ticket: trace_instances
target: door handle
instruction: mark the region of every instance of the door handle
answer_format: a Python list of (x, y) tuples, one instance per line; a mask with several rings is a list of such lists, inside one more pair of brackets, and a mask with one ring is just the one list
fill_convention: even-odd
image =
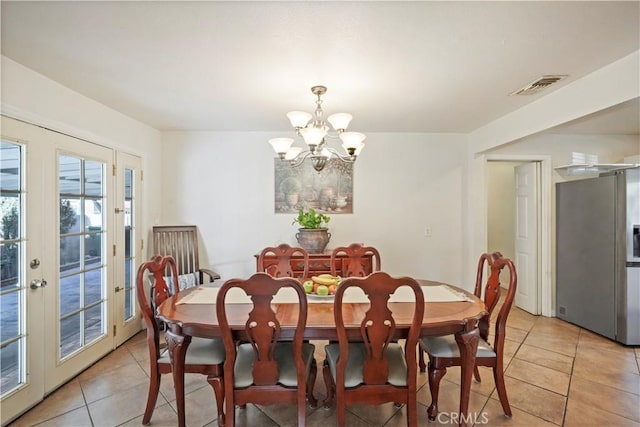
[(116, 285), (115, 290), (116, 293), (122, 290), (124, 290), (118, 286), (117, 287)]
[(35, 289), (43, 287), (45, 287), (47, 284), (46, 280), (42, 279), (35, 279), (30, 282), (30, 287), (31, 289)]

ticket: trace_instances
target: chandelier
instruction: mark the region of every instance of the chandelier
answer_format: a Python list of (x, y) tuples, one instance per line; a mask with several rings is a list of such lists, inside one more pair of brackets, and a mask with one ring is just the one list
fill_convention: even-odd
[[(288, 161), (292, 167), (299, 167), (309, 157), (316, 172), (323, 170), (328, 160), (333, 156), (347, 163), (353, 163), (365, 145), (363, 141), (366, 135), (358, 132), (347, 132), (346, 130), (352, 118), (351, 114), (343, 113), (336, 113), (327, 117), (326, 122), (323, 117), (322, 102), (321, 96), (325, 94), (328, 89), (324, 86), (313, 86), (310, 91), (317, 96), (315, 114), (298, 111), (290, 111), (287, 115), (298, 136), (302, 137), (307, 146), (307, 150), (292, 146), (294, 138), (275, 138), (268, 140), (282, 161)], [(346, 154), (342, 154), (327, 144), (327, 138), (340, 139), (344, 150)], [(332, 132), (327, 122), (332, 126)]]

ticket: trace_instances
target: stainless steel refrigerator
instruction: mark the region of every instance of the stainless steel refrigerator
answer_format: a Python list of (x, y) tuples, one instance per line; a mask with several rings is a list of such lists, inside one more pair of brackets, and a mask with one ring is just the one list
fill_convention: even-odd
[(596, 178), (556, 183), (556, 315), (560, 318), (627, 345), (640, 345), (640, 167), (635, 167), (602, 174)]

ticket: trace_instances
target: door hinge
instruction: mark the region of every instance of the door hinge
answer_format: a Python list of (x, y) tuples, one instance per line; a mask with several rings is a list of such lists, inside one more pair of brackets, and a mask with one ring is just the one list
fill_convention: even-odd
[(113, 165), (112, 166), (112, 175), (115, 176), (116, 176), (116, 172), (117, 168), (115, 164)]
[(141, 239), (141, 245), (140, 250), (142, 251), (144, 248), (144, 239)]
[(116, 246), (114, 243), (113, 248), (113, 256), (116, 256)]
[(115, 338), (116, 334), (116, 325), (113, 325), (113, 335)]
[(140, 181), (143, 181), (144, 178), (143, 171), (140, 171)]

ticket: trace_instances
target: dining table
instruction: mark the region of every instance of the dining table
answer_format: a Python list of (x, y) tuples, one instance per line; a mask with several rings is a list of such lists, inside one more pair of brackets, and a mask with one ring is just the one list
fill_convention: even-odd
[[(468, 409), (471, 384), (479, 336), (478, 324), (480, 319), (488, 314), (483, 301), (471, 293), (451, 284), (417, 279), (423, 290), (425, 301), (424, 317), (422, 322), (421, 337), (431, 336), (454, 335), (460, 351), (461, 362), (461, 378), (459, 416), (460, 426), (465, 426), (468, 419)], [(166, 323), (173, 333), (172, 338), (167, 337), (167, 345), (171, 360), (179, 427), (185, 426), (184, 364), (186, 352), (192, 337), (217, 338), (221, 336), (216, 313), (216, 303), (217, 287), (197, 286), (181, 291), (170, 297), (157, 307), (157, 317)], [(310, 340), (337, 340), (332, 298), (310, 298), (307, 305), (307, 318), (304, 337)], [(405, 338), (411, 324), (415, 301), (404, 297), (399, 290), (390, 299), (389, 306), (394, 314), (397, 339)], [(352, 295), (349, 299), (345, 293), (343, 310), (346, 318), (354, 321), (346, 324), (348, 337), (357, 339), (360, 332), (360, 324), (356, 321), (367, 311), (368, 305), (365, 295)], [(226, 307), (230, 327), (241, 340), (247, 317), (252, 305), (246, 296), (240, 295), (228, 301)], [(293, 304), (297, 304), (297, 300), (285, 295), (278, 299), (279, 293), (271, 303), (280, 320), (283, 340), (292, 339), (295, 322)]]

